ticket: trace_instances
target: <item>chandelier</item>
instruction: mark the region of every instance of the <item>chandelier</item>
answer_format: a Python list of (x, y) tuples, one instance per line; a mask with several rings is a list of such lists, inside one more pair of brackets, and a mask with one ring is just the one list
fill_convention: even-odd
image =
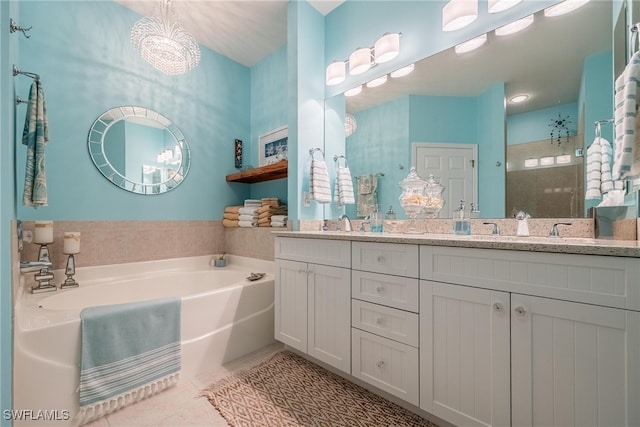
[(138, 50), (141, 57), (155, 68), (168, 75), (176, 75), (185, 73), (198, 65), (201, 56), (199, 46), (193, 37), (180, 26), (173, 6), (169, 0), (163, 0), (158, 15), (156, 7), (154, 11), (154, 16), (144, 17), (135, 23), (131, 31), (131, 42), (134, 48)]

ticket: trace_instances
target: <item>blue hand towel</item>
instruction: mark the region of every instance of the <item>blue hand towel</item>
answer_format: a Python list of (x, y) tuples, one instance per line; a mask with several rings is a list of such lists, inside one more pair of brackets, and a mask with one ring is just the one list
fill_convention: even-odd
[(27, 154), (23, 203), (24, 206), (36, 208), (42, 206), (47, 206), (47, 184), (45, 170), (45, 146), (49, 139), (48, 132), (48, 122), (45, 103), (44, 91), (41, 83), (36, 78), (31, 86), (25, 122), (22, 139), (22, 143), (27, 146)]
[(156, 393), (177, 382), (181, 362), (180, 353), (180, 298), (169, 298), (149, 301), (93, 307), (81, 310), (81, 332), (82, 340), (79, 396), (81, 409), (79, 416), (83, 423), (89, 421)]

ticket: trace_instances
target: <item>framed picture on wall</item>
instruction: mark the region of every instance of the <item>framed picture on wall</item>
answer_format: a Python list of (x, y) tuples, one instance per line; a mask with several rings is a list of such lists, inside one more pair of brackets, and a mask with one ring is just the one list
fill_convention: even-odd
[(272, 164), (284, 159), (287, 159), (288, 145), (288, 128), (286, 126), (270, 131), (270, 132), (259, 137), (258, 147), (259, 151), (259, 166), (262, 166)]

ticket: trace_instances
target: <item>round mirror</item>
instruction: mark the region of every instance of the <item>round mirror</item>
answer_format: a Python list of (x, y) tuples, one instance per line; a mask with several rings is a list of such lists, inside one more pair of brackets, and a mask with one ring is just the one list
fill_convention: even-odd
[(154, 111), (143, 107), (129, 106), (122, 106), (108, 110), (97, 118), (89, 130), (88, 147), (91, 158), (98, 170), (111, 182), (122, 189), (139, 194), (160, 194), (171, 190), (179, 185), (187, 175), (190, 165), (190, 151), (182, 133), (169, 119)]

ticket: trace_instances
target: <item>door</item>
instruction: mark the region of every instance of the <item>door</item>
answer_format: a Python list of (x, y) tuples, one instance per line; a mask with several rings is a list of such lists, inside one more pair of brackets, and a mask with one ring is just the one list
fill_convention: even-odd
[(307, 353), (307, 300), (308, 292), (307, 288), (308, 272), (307, 263), (287, 260), (275, 259), (275, 299), (274, 303), (275, 323), (275, 339), (303, 352)]
[(425, 179), (431, 174), (435, 176), (445, 188), (442, 194), (445, 201), (445, 205), (439, 214), (439, 218), (451, 218), (454, 210), (458, 209), (460, 200), (464, 200), (468, 209), (471, 202), (477, 206), (478, 199), (477, 194), (477, 145), (473, 144), (419, 143), (414, 143), (412, 157), (418, 175)]
[(638, 403), (640, 399), (640, 313), (604, 307), (522, 295), (512, 293), (512, 410), (514, 426), (640, 426)]
[(309, 281), (308, 354), (330, 365), (347, 373), (351, 373), (351, 347), (350, 343), (351, 307), (350, 269), (311, 264), (309, 264)]
[(420, 407), (425, 410), (455, 425), (474, 426), (510, 426), (510, 299), (508, 293), (421, 280), (420, 285)]

